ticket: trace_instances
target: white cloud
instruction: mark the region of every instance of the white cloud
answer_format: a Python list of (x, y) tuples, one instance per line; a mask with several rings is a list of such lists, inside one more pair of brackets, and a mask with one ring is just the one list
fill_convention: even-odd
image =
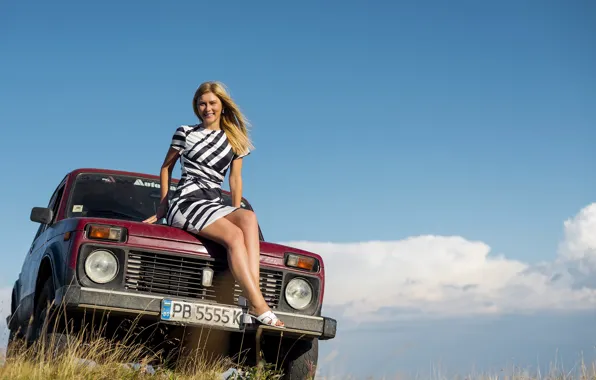
[(571, 261), (577, 263), (579, 268), (582, 273), (592, 273), (596, 272), (596, 202), (582, 209), (575, 217), (564, 222), (565, 232), (565, 238), (559, 249), (560, 253), (560, 257), (559, 261)]
[(298, 241), (282, 243), (321, 254), (325, 262), (326, 277), (325, 306), (343, 310), (343, 317), (356, 322), (426, 316), (431, 317), (460, 316), (478, 314), (493, 314), (547, 310), (587, 310), (596, 308), (596, 202), (584, 208), (574, 217), (564, 222), (565, 238), (559, 248), (559, 256), (555, 261), (533, 265), (501, 256), (489, 256), (490, 247), (483, 242), (471, 241), (459, 236), (418, 236), (396, 241), (376, 241), (346, 244)]

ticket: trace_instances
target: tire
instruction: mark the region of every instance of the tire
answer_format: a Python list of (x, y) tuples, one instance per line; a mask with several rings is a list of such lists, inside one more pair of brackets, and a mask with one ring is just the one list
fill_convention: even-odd
[(54, 326), (53, 319), (51, 316), (51, 305), (55, 298), (55, 291), (52, 277), (51, 275), (45, 282), (39, 294), (35, 303), (33, 323), (30, 338), (30, 343), (32, 343), (40, 338), (44, 334), (49, 334), (53, 332), (52, 330)]
[(282, 339), (281, 347), (278, 346), (280, 340), (267, 337), (267, 348), (264, 350), (266, 363), (277, 364), (279, 369), (283, 370), (283, 380), (314, 380), (318, 361), (318, 339), (290, 340)]
[[(8, 327), (9, 331), (8, 342), (7, 340), (6, 356), (7, 358), (11, 356), (13, 351), (13, 345), (17, 343), (15, 342), (24, 338), (24, 334), (22, 333), (20, 323), (14, 323), (16, 321), (11, 321), (12, 323), (8, 323), (8, 325), (13, 327)], [(11, 300), (11, 318), (16, 318), (15, 310), (16, 308), (16, 298), (14, 288), (13, 290)]]
[(296, 344), (292, 347), (291, 343), (287, 348), (289, 350), (286, 359), (284, 364), (283, 362), (284, 380), (301, 380), (314, 379), (318, 360), (318, 339), (314, 339), (310, 340), (300, 340), (295, 342)]
[[(52, 357), (56, 358), (67, 351), (70, 335), (63, 333), (59, 326), (55, 326), (56, 319), (54, 311), (57, 310), (53, 304), (55, 297), (55, 290), (53, 280), (51, 274), (42, 287), (35, 304), (33, 321), (28, 340), (28, 346), (37, 343), (46, 347), (43, 349), (51, 353)], [(33, 346), (38, 350), (42, 346)]]

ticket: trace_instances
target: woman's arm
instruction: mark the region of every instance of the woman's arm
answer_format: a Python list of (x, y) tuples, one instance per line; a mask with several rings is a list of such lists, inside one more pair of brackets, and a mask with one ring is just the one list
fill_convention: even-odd
[(180, 153), (177, 149), (170, 147), (165, 157), (160, 170), (160, 186), (161, 192), (160, 203), (157, 210), (156, 215), (152, 216), (143, 222), (150, 223), (154, 223), (158, 220), (165, 216), (167, 211), (168, 203), (167, 199), (171, 177), (172, 172), (178, 157), (179, 157)]
[(168, 195), (172, 172), (176, 162), (180, 153), (177, 149), (170, 147), (165, 157), (161, 167), (160, 174), (160, 179), (161, 197), (160, 204), (167, 204), (167, 195)]
[(229, 178), (229, 182), (233, 207), (240, 207), (242, 198), (242, 178), (241, 174), (242, 168), (242, 159), (240, 158), (232, 161), (230, 174)]

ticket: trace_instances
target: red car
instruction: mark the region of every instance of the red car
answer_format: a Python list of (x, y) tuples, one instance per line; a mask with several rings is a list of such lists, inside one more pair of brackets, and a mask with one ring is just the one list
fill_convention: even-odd
[[(164, 336), (187, 335), (208, 330), (215, 336), (217, 350), (225, 346), (228, 355), (237, 355), (239, 346), (264, 352), (262, 358), (253, 351), (255, 359), (281, 363), (284, 358), (283, 371), (292, 378), (303, 378), (317, 366), (318, 341), (335, 338), (336, 320), (321, 315), (325, 283), (324, 262), (318, 254), (265, 241), (260, 230), (261, 254), (260, 287), (268, 304), (286, 325), (282, 336), (279, 330), (256, 323), (244, 323), (242, 316), (246, 310), (239, 302), (240, 289), (229, 271), (225, 249), (219, 245), (186, 232), (163, 224), (149, 224), (141, 222), (155, 213), (160, 197), (159, 176), (119, 171), (94, 169), (77, 169), (67, 174), (51, 196), (47, 207), (34, 207), (31, 212), (31, 220), (40, 224), (13, 289), (11, 314), (7, 319), (11, 339), (24, 338), (30, 343), (41, 336), (44, 316), (48, 314), (47, 300), (66, 309), (70, 328), (80, 328), (90, 321), (89, 313), (109, 314), (107, 330), (117, 336), (124, 321), (134, 320), (146, 334), (147, 326), (158, 326), (163, 333), (156, 338), (155, 327), (151, 330), (157, 342), (164, 343)], [(224, 202), (231, 203), (230, 193), (224, 191)], [(242, 207), (252, 210), (248, 201), (243, 198)], [(171, 180), (174, 187), (178, 180)]]

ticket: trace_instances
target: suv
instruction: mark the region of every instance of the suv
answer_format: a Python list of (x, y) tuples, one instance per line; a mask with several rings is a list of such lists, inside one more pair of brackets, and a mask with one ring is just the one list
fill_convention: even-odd
[[(67, 174), (51, 196), (47, 207), (33, 207), (29, 219), (40, 224), (12, 291), (11, 313), (6, 320), (10, 330), (9, 340), (24, 338), (29, 344), (41, 337), (42, 331), (51, 331), (52, 323), (44, 323), (45, 316), (59, 307), (66, 312), (68, 325), (85, 332), (86, 313), (109, 314), (109, 326), (122, 326), (123, 321), (135, 320), (140, 326), (159, 326), (152, 329), (173, 336), (182, 330), (186, 341), (188, 336), (211, 335), (213, 349), (227, 356), (239, 353), (238, 349), (254, 348), (254, 361), (280, 362), (287, 378), (304, 378), (317, 367), (318, 341), (335, 338), (336, 320), (321, 315), (325, 281), (324, 263), (319, 255), (283, 245), (265, 242), (259, 228), (261, 254), (260, 288), (269, 306), (284, 321), (286, 328), (282, 330), (243, 320), (247, 309), (242, 303), (241, 290), (231, 275), (223, 246), (162, 223), (150, 224), (141, 222), (154, 214), (160, 199), (159, 176), (110, 170), (78, 169)], [(224, 201), (231, 205), (230, 192), (223, 191)], [(241, 207), (252, 210), (248, 201), (243, 198)], [(172, 190), (178, 181), (173, 179)]]

